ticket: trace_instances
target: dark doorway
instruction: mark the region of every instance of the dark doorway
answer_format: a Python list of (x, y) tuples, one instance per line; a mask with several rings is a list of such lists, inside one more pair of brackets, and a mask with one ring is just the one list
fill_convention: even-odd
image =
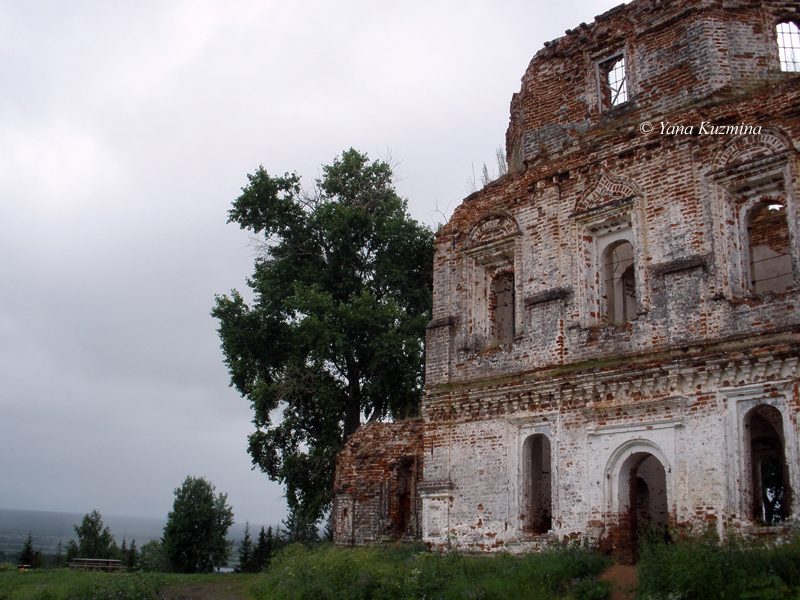
[(414, 506), (415, 490), (416, 461), (414, 457), (403, 457), (398, 463), (393, 475), (393, 483), (389, 530), (393, 537), (401, 537), (407, 534), (413, 535), (415, 531), (409, 531), (410, 526), (414, 523), (413, 518), (416, 511)]
[(614, 553), (620, 562), (632, 564), (638, 560), (638, 544), (641, 537), (647, 535), (665, 535), (668, 522), (668, 506), (666, 472), (663, 465), (654, 455), (647, 452), (638, 452), (633, 454), (623, 462), (619, 477), (619, 503), (620, 511), (614, 536)]
[(552, 487), (551, 464), (551, 447), (549, 439), (543, 434), (535, 434), (527, 438), (523, 446), (523, 499), (524, 529), (533, 534), (544, 534), (552, 529)]
[(790, 490), (788, 471), (785, 459), (782, 418), (780, 411), (775, 407), (768, 405), (758, 405), (745, 416), (745, 426), (747, 431), (752, 495), (752, 515), (754, 520), (763, 525), (775, 525), (783, 521), (789, 516)]

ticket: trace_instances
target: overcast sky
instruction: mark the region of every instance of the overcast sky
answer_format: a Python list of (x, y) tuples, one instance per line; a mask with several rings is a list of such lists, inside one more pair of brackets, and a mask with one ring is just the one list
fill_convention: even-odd
[(286, 516), (281, 488), (251, 467), (246, 438), (251, 429), (249, 404), (230, 388), (211, 311), (215, 294), (244, 288), (254, 260), (247, 233), (225, 223), (230, 205), (260, 163), (272, 174), (297, 171), (309, 185), (327, 163), (350, 146), (377, 158), (393, 153), (399, 161), (397, 187), (416, 219), (434, 225), (467, 195), (467, 180), (485, 163), (494, 167), (496, 148), (504, 143), (510, 101), (531, 58), (545, 42), (613, 7), (617, 1), (548, 2), (488, 0), (367, 1), (169, 0), (109, 1), (0, 0), (0, 495), (0, 507), (164, 518), (172, 505), (173, 491), (189, 474), (208, 477), (228, 498), (238, 522), (277, 523)]

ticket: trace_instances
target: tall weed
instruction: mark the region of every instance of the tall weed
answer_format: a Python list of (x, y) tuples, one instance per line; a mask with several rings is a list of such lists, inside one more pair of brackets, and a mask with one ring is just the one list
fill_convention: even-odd
[(672, 598), (690, 600), (696, 599), (715, 600), (760, 599), (764, 600), (800, 597), (800, 537), (796, 534), (781, 541), (749, 541), (736, 536), (721, 542), (711, 532), (669, 544), (662, 539), (652, 539), (641, 544), (640, 561), (637, 567), (640, 599)]
[(593, 579), (607, 567), (609, 561), (588, 547), (572, 546), (518, 556), (503, 553), (495, 555), (476, 555), (453, 552), (445, 554), (429, 553), (424, 546), (408, 546), (396, 545), (345, 549), (330, 546), (311, 550), (298, 546), (289, 547), (275, 558), (271, 567), (254, 585), (251, 592), (257, 600), (319, 599), (354, 600), (401, 600), (405, 599), (468, 600), (559, 598), (572, 595), (580, 600), (601, 599), (609, 588)]

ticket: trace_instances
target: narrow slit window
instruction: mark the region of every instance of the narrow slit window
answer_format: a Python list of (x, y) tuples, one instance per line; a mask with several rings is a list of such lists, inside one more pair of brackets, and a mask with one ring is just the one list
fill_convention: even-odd
[(800, 31), (797, 26), (792, 22), (785, 22), (777, 25), (776, 29), (781, 71), (792, 72), (796, 72), (800, 71)]
[(625, 103), (628, 99), (628, 92), (625, 59), (624, 55), (618, 55), (609, 59), (599, 63), (598, 67), (601, 101), (602, 109), (607, 109)]
[(515, 332), (515, 307), (514, 274), (510, 272), (502, 272), (492, 279), (490, 293), (490, 307), (491, 337), (493, 345), (503, 345), (513, 343)]
[(750, 226), (748, 227), (750, 263), (750, 286), (753, 293), (760, 294), (769, 292), (782, 293), (793, 286), (793, 275), (790, 250), (790, 239), (785, 206), (778, 201), (768, 201), (757, 204), (750, 215)]

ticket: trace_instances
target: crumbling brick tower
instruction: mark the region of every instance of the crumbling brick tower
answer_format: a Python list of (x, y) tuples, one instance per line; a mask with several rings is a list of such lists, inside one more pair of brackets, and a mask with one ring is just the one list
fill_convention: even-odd
[[(434, 546), (524, 549), (547, 539), (586, 535), (630, 558), (644, 527), (711, 525), (720, 529), (781, 531), (799, 512), (798, 371), (800, 331), (800, 232), (798, 228), (798, 140), (800, 129), (800, 3), (727, 0), (638, 0), (610, 11), (550, 42), (533, 58), (512, 101), (506, 142), (510, 173), (465, 199), (436, 238), (433, 319), (428, 329), (426, 393), (414, 456), (423, 463), (415, 487), (419, 503), (419, 537)], [(335, 512), (338, 529), (343, 500), (353, 501), (355, 489), (339, 476)]]

